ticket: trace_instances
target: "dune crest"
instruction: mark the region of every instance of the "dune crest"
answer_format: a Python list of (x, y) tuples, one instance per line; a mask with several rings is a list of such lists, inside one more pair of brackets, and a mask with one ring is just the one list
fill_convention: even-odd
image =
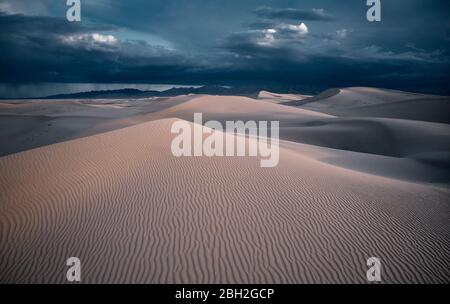
[(312, 97), (311, 95), (295, 94), (286, 94), (274, 93), (267, 91), (260, 91), (258, 94), (257, 98), (261, 100), (267, 101), (275, 103), (283, 103), (293, 101), (300, 101)]

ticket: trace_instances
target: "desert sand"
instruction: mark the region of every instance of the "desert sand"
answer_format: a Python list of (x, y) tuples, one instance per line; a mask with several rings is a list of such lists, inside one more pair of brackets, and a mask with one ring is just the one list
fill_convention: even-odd
[[(82, 260), (82, 283), (366, 283), (367, 258), (374, 256), (382, 260), (382, 283), (450, 283), (449, 179), (450, 129), (448, 122), (448, 98), (369, 88), (350, 88), (330, 91), (318, 96), (284, 104), (284, 96), (278, 102), (240, 97), (197, 95), (137, 100), (105, 100), (9, 101), (0, 103), (1, 142), (0, 175), (0, 283), (65, 283), (66, 259), (74, 255)], [(171, 152), (171, 125), (178, 120), (193, 121), (193, 112), (202, 112), (205, 120), (280, 120), (280, 164), (273, 168), (261, 168), (259, 157), (174, 157)]]
[(294, 101), (301, 101), (305, 99), (313, 97), (314, 96), (309, 95), (297, 94), (286, 94), (274, 93), (267, 91), (260, 91), (257, 97), (258, 99), (275, 103), (282, 103)]

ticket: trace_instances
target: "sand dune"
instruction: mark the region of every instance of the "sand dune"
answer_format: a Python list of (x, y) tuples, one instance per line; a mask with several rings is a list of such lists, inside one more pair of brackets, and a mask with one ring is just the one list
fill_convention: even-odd
[(308, 98), (309, 98), (313, 97), (309, 95), (295, 94), (286, 94), (274, 93), (266, 91), (260, 91), (257, 97), (257, 99), (258, 99), (275, 103), (283, 103), (293, 101), (301, 101)]
[(0, 221), (1, 229), (0, 282), (64, 282), (65, 258), (76, 255), (83, 261), (83, 282), (210, 283), (365, 283), (365, 261), (370, 256), (378, 256), (384, 261), (383, 282), (412, 283), (449, 283), (448, 263), (450, 259), (448, 190), (371, 175), (327, 164), (305, 154), (302, 148), (282, 146), (279, 168), (261, 169), (257, 158), (173, 157), (170, 152), (170, 129), (173, 119), (166, 119), (137, 125), (119, 130), (48, 146), (0, 158)]
[(150, 120), (145, 114), (156, 112), (184, 102), (194, 97), (190, 96), (179, 96), (171, 98), (151, 98), (131, 100), (115, 99), (55, 100), (23, 100), (0, 102), (0, 156), (6, 155), (63, 141), (113, 130)]
[(347, 117), (363, 116), (366, 117), (383, 117), (446, 123), (450, 123), (450, 97), (438, 96), (379, 89), (371, 88), (357, 88), (350, 88), (329, 90), (315, 97), (298, 102), (290, 102), (288, 105), (300, 106), (302, 108), (325, 113), (336, 116)]
[(310, 157), (325, 163), (359, 172), (406, 181), (431, 184), (435, 186), (440, 186), (447, 188), (450, 181), (450, 175), (448, 172), (450, 156), (450, 152), (436, 152), (422, 153), (407, 157), (398, 157), (379, 154), (357, 152), (300, 143), (293, 141), (282, 141), (282, 145), (291, 149), (301, 150), (303, 155)]
[[(227, 120), (280, 120), (280, 137), (286, 140), (329, 148), (387, 156), (413, 158), (418, 155), (422, 155), (422, 162), (408, 162), (413, 172), (422, 172), (423, 166), (432, 171), (448, 164), (447, 158), (436, 158), (433, 152), (450, 152), (450, 126), (446, 124), (381, 118), (350, 118), (329, 116), (315, 111), (264, 102), (256, 102), (251, 99), (240, 97), (230, 97), (202, 96), (153, 114), (153, 119), (176, 117), (193, 122), (194, 112), (202, 112), (205, 120), (217, 120), (223, 122)], [(440, 180), (448, 180), (441, 172), (430, 174)], [(421, 179), (421, 174), (410, 176), (410, 180)]]
[(401, 157), (405, 157), (419, 153), (424, 153), (436, 151), (450, 151), (450, 126), (446, 124), (412, 121), (395, 119), (375, 118), (340, 118), (336, 119), (324, 119), (310, 123), (299, 124), (295, 126), (283, 128), (283, 136), (288, 140), (343, 150), (361, 152), (382, 155)]
[(399, 118), (402, 119), (435, 122), (450, 124), (450, 97), (431, 97), (433, 98), (413, 99), (403, 100), (386, 104), (379, 104), (364, 106), (354, 107), (350, 109), (344, 109), (329, 111), (324, 111), (340, 116), (347, 117), (354, 116), (377, 117)]
[[(447, 104), (443, 98), (395, 91), (360, 88), (327, 91), (299, 106), (284, 105), (272, 100), (260, 100), (242, 97), (196, 95), (154, 99), (19, 101), (0, 102), (0, 154), (0, 180), (0, 283), (33, 282), (65, 282), (66, 259), (74, 255), (82, 260), (82, 282), (120, 283), (366, 283), (366, 260), (373, 255), (382, 259), (384, 283), (450, 283), (450, 254), (449, 209), (450, 127), (443, 112)], [(280, 120), (280, 164), (273, 168), (261, 168), (259, 157), (174, 157), (171, 152), (171, 124), (180, 119), (192, 121), (194, 112), (202, 112), (204, 120)]]
[(434, 97), (430, 95), (391, 90), (374, 88), (364, 87), (349, 87), (351, 88), (333, 89), (327, 90), (311, 98), (303, 100), (302, 104), (309, 104), (315, 107), (321, 107), (325, 108), (332, 107), (348, 107), (370, 105), (383, 104), (405, 100), (418, 99), (426, 97)]
[(275, 104), (270, 102), (258, 101), (254, 99), (244, 97), (226, 96), (199, 96), (188, 101), (167, 109), (158, 113), (157, 117), (176, 117), (192, 121), (194, 112), (203, 112), (205, 119), (222, 121), (229, 120), (237, 120), (241, 119), (248, 120), (271, 120), (276, 119), (285, 124), (290, 123), (297, 123), (303, 121), (309, 121), (320, 118), (332, 117), (331, 115), (309, 110)]

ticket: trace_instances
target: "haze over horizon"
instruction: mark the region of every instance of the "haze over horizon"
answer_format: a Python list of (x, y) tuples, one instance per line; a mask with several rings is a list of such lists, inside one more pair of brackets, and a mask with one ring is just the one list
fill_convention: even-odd
[(169, 1), (82, 1), (81, 22), (67, 22), (66, 17), (66, 1), (35, 0), (31, 3), (24, 0), (0, 0), (0, 85), (2, 96), (11, 96), (20, 92), (21, 96), (30, 96), (34, 90), (48, 96), (54, 92), (44, 83), (77, 84), (101, 84), (113, 88), (120, 84), (136, 85), (149, 84), (261, 86), (275, 86), (296, 87), (316, 91), (334, 87), (368, 86), (443, 94), (448, 94), (450, 62), (450, 13), (448, 1), (382, 1), (382, 22), (368, 22), (366, 1), (354, 0), (343, 3), (327, 0), (283, 1), (207, 1), (194, 0), (189, 2)]

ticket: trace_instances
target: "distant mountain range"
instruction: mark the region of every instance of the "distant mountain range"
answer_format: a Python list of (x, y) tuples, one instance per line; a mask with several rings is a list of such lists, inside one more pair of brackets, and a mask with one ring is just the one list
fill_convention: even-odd
[(247, 86), (231, 87), (226, 86), (212, 85), (207, 85), (199, 87), (176, 87), (163, 91), (155, 91), (151, 90), (147, 91), (129, 88), (116, 90), (104, 90), (54, 95), (38, 98), (41, 99), (109, 99), (141, 98), (160, 97), (170, 97), (182, 95), (195, 94), (230, 96), (244, 96), (253, 98), (257, 98), (260, 91), (264, 90), (268, 90), (272, 92), (279, 92), (296, 94), (305, 93), (299, 88)]
[(163, 91), (145, 91), (137, 89), (133, 89), (129, 88), (116, 90), (108, 90), (94, 91), (75, 93), (54, 95), (43, 97), (43, 99), (63, 99), (104, 98), (106, 99), (111, 98), (117, 99), (126, 98), (136, 98), (163, 97), (169, 97), (181, 95), (196, 94), (219, 95), (235, 95), (256, 97), (259, 91), (257, 88), (236, 88), (220, 86), (203, 86), (201, 87), (185, 87), (173, 88)]

